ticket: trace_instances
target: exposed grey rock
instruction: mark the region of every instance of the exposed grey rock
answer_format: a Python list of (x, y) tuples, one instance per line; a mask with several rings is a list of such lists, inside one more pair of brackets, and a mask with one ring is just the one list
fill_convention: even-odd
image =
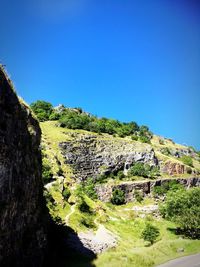
[(44, 221), (45, 207), (42, 194), (41, 163), (41, 154), (39, 149), (41, 132), (37, 121), (32, 116), (29, 109), (23, 104), (20, 104), (18, 99), (12, 88), (12, 84), (0, 66), (0, 266), (37, 266), (41, 266), (44, 258), (44, 252), (46, 245), (46, 234), (44, 228)]
[(134, 162), (140, 162), (147, 163), (153, 166), (157, 165), (158, 161), (155, 155), (154, 151), (150, 145), (146, 144), (137, 144), (129, 141), (125, 139), (113, 138), (112, 140), (90, 134), (83, 134), (75, 139), (67, 142), (63, 142), (59, 144), (63, 155), (65, 159), (65, 163), (71, 165), (74, 171), (75, 177), (79, 180), (84, 180), (89, 177), (93, 177), (94, 179), (99, 175), (104, 174), (115, 173), (120, 170), (123, 170), (125, 174), (126, 174), (130, 167)]
[[(112, 192), (116, 189), (120, 189), (124, 191), (125, 195), (125, 201), (127, 202), (131, 202), (135, 200), (134, 193), (135, 189), (136, 190), (140, 191), (143, 195), (143, 196), (147, 196), (151, 194), (153, 192), (153, 188), (156, 186), (160, 186), (173, 180), (171, 179), (158, 179), (160, 180), (151, 181), (131, 182), (123, 182), (117, 185), (113, 185), (108, 183), (106, 184), (102, 184), (98, 185), (97, 184), (95, 188), (99, 199), (104, 202), (109, 202), (112, 196)], [(198, 177), (193, 177), (195, 178), (190, 178), (184, 179), (186, 178), (181, 178), (173, 179), (187, 188), (194, 187), (200, 187), (200, 178)]]

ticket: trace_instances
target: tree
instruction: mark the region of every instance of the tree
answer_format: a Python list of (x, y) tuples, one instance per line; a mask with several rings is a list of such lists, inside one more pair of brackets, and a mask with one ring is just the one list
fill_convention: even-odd
[(115, 189), (112, 194), (111, 203), (117, 205), (121, 205), (125, 203), (125, 194), (123, 190), (119, 189)]
[(160, 234), (159, 229), (151, 224), (149, 223), (148, 223), (143, 231), (141, 237), (146, 241), (150, 242), (151, 246), (154, 243)]
[(145, 178), (153, 178), (159, 175), (159, 171), (157, 167), (153, 166), (148, 165), (150, 164), (145, 164), (141, 162), (137, 162), (135, 163), (134, 163), (130, 169), (128, 174), (130, 175), (128, 176), (141, 176)]
[(83, 191), (85, 192), (87, 196), (94, 200), (97, 199), (97, 192), (96, 194), (94, 179), (92, 178), (88, 178), (83, 187)]
[(37, 117), (39, 121), (44, 121), (49, 120), (49, 118), (51, 114), (53, 111), (53, 107), (51, 103), (45, 101), (39, 100), (35, 102), (30, 105), (31, 108)]
[(164, 217), (176, 223), (177, 225), (185, 235), (189, 236), (193, 238), (199, 238), (200, 236), (200, 188), (191, 188), (193, 189), (184, 190), (186, 189), (181, 189), (177, 191), (172, 191), (167, 194), (167, 197), (165, 203), (160, 207), (160, 211), (163, 216)]

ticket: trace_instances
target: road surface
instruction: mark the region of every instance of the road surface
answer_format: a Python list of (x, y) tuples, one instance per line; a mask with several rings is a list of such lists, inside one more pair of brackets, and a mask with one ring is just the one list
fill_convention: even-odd
[(194, 255), (183, 257), (173, 260), (161, 265), (157, 266), (158, 267), (200, 267), (200, 254), (195, 254), (197, 255)]

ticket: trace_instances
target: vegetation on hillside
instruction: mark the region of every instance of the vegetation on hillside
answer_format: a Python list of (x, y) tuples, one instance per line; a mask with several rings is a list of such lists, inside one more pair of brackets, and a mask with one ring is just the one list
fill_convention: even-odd
[(151, 138), (153, 136), (148, 127), (144, 125), (140, 126), (135, 122), (131, 122), (127, 123), (112, 119), (104, 118), (97, 118), (96, 116), (83, 112), (81, 108), (77, 108), (71, 109), (70, 108), (54, 109), (51, 103), (39, 100), (31, 104), (32, 109), (40, 121), (58, 120), (61, 127), (65, 127), (69, 129), (81, 129), (102, 134), (100, 133), (105, 133), (113, 135), (117, 135), (120, 137), (132, 136), (132, 139), (140, 141), (144, 143), (150, 143)]
[(172, 221), (176, 223), (180, 229), (184, 234), (193, 238), (200, 238), (200, 188), (193, 188), (187, 190), (181, 189), (175, 192), (171, 191), (167, 194), (167, 198), (165, 202), (161, 207), (161, 212), (165, 218)]
[[(116, 171), (113, 173), (100, 175), (96, 177), (89, 178), (78, 185), (68, 178), (69, 174), (68, 166), (60, 154), (59, 147), (59, 143), (65, 140), (73, 142), (79, 135), (90, 134), (83, 131), (57, 127), (58, 122), (48, 121), (41, 124), (43, 129), (45, 129), (45, 135), (47, 154), (45, 161), (49, 160), (49, 164), (55, 177), (52, 185), (47, 186), (45, 192), (48, 207), (53, 218), (58, 224), (62, 223), (66, 224), (72, 228), (77, 232), (95, 232), (100, 224), (117, 236), (117, 246), (106, 251), (98, 256), (94, 262), (95, 266), (128, 266), (149, 267), (157, 265), (167, 260), (186, 254), (198, 252), (200, 248), (200, 241), (190, 238), (198, 236), (194, 233), (188, 237), (182, 235), (183, 231), (190, 232), (182, 227), (178, 220), (174, 216), (168, 217), (167, 209), (163, 208), (163, 217), (153, 213), (150, 215), (133, 208), (145, 208), (149, 205), (155, 205), (163, 200), (165, 205), (170, 194), (179, 194), (183, 187), (173, 180), (155, 187), (155, 191), (156, 199), (147, 197), (143, 192), (136, 190), (132, 192), (135, 200), (131, 203), (125, 203), (125, 194), (122, 187), (117, 191), (113, 190), (112, 197), (109, 203), (104, 203), (98, 200), (95, 189), (96, 183), (108, 182), (112, 185), (116, 183), (118, 185), (123, 180), (143, 180), (143, 175), (151, 179), (159, 176), (159, 170), (144, 163), (139, 164), (133, 164), (129, 175), (125, 176), (122, 170)], [(174, 144), (169, 144), (166, 140), (164, 145), (156, 143), (152, 140), (152, 145), (153, 149), (160, 151), (161, 146), (165, 147), (169, 146), (171, 152), (180, 146)], [(92, 134), (90, 135), (95, 135), (98, 139), (105, 138), (110, 141), (121, 141), (131, 143), (131, 138), (135, 140), (132, 134), (126, 141), (112, 136)], [(70, 263), (68, 258), (65, 263), (75, 267), (84, 265), (77, 258), (77, 266), (76, 260)], [(164, 153), (160, 153), (162, 160), (172, 158), (173, 153), (165, 156)], [(60, 165), (63, 170), (63, 177), (59, 177), (58, 172)], [(134, 142), (134, 144), (143, 147), (149, 147), (149, 145)], [(196, 168), (197, 161), (193, 158), (194, 167)], [(83, 114), (81, 110), (77, 111), (73, 110), (78, 114)], [(154, 226), (157, 230), (153, 229), (147, 225)], [(58, 157), (59, 160), (54, 160), (53, 157)], [(180, 248), (185, 252), (178, 252)], [(139, 137), (138, 132), (136, 132), (137, 139)], [(174, 161), (180, 162), (178, 158)], [(191, 212), (186, 209), (186, 213)], [(191, 216), (191, 220), (196, 218)], [(148, 241), (152, 246), (148, 246)], [(196, 207), (194, 211), (198, 210)]]
[(159, 229), (155, 226), (149, 223), (147, 223), (145, 228), (142, 233), (141, 237), (146, 241), (150, 242), (151, 245), (155, 242), (158, 237), (160, 233), (159, 234)]
[(141, 162), (137, 162), (133, 164), (129, 171), (128, 175), (131, 176), (140, 176), (146, 178), (155, 178), (160, 175), (158, 167), (152, 166), (148, 165), (150, 164), (145, 164)]

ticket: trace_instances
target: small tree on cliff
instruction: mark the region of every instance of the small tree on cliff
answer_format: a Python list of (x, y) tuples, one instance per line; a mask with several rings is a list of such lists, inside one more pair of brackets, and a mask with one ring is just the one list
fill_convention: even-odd
[(160, 233), (158, 228), (149, 223), (148, 223), (142, 233), (141, 237), (146, 241), (150, 242), (151, 245), (155, 242), (158, 237)]
[(51, 103), (45, 101), (39, 100), (35, 102), (30, 105), (31, 108), (37, 117), (39, 121), (44, 121), (49, 120), (49, 118), (53, 111), (53, 107)]
[(111, 203), (117, 205), (121, 205), (125, 203), (125, 194), (123, 190), (119, 189), (115, 189), (113, 192), (111, 200)]

